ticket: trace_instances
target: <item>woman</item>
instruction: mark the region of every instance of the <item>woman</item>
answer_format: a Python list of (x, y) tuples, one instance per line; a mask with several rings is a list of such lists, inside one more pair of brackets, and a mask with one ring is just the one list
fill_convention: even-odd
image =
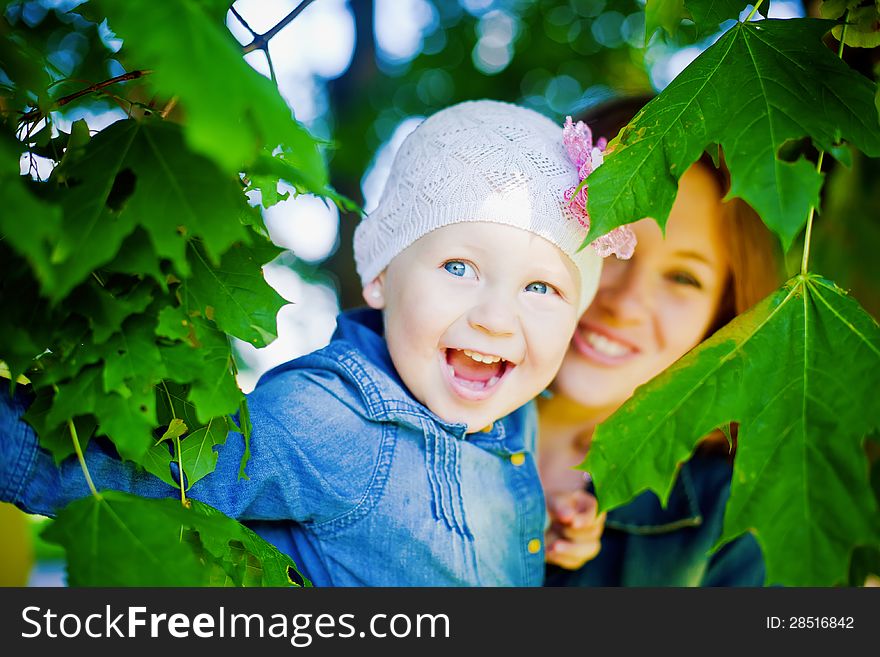
[[(539, 400), (540, 435), (539, 466), (552, 522), (546, 536), (548, 585), (657, 586), (761, 585), (765, 575), (760, 550), (752, 535), (742, 536), (713, 554), (706, 554), (720, 537), (732, 468), (732, 455), (724, 435), (708, 436), (680, 472), (665, 510), (650, 490), (626, 505), (596, 517), (596, 502), (584, 484), (584, 473), (571, 469), (585, 458), (594, 429), (632, 395), (636, 387), (653, 378), (721, 326), (774, 290), (781, 282), (777, 242), (747, 205), (739, 200), (721, 203), (728, 181), (705, 157), (683, 174), (664, 237), (653, 218), (631, 224), (639, 242), (631, 261), (607, 260), (596, 298), (582, 317), (564, 362), (549, 392)], [(630, 101), (614, 130), (601, 131), (595, 118), (585, 117), (597, 135), (612, 134), (639, 107)]]

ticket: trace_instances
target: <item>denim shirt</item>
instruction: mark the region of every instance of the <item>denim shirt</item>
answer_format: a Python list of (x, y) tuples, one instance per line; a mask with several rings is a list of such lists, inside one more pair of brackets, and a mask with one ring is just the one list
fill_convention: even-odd
[(575, 572), (548, 565), (547, 586), (628, 586), (633, 587), (762, 586), (766, 570), (760, 548), (754, 536), (746, 534), (726, 544), (716, 552), (709, 553), (721, 536), (724, 511), (729, 494), (732, 466), (725, 455), (699, 450), (680, 470), (665, 509), (652, 491), (646, 491), (624, 506), (610, 510), (607, 516), (599, 555)]
[[(534, 457), (537, 423), (532, 402), (493, 424), (489, 431), (465, 434), (466, 425), (444, 422), (410, 395), (394, 370), (382, 333), (382, 317), (378, 311), (360, 310), (341, 315), (329, 346), (275, 368), (262, 377), (248, 399), (252, 430), (246, 480), (236, 478), (245, 443), (241, 435), (232, 431), (219, 451), (217, 469), (191, 487), (190, 495), (242, 521), (294, 559), (306, 576), (317, 586), (541, 586), (544, 573), (543, 535), (546, 513)], [(77, 460), (70, 457), (56, 467), (50, 455), (39, 447), (32, 428), (20, 419), (26, 404), (21, 394), (13, 400), (4, 394), (0, 410), (0, 497), (29, 512), (53, 516), (67, 502), (89, 494)], [(179, 492), (133, 464), (121, 462), (104, 440), (92, 440), (86, 452), (88, 467), (97, 487), (123, 490), (148, 497), (174, 496)]]

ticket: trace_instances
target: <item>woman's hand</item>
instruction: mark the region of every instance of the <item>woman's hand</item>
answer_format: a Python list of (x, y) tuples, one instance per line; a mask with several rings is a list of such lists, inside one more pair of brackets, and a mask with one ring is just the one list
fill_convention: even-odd
[(545, 536), (545, 562), (572, 570), (579, 568), (598, 554), (601, 547), (601, 536), (603, 532), (606, 513), (597, 514), (598, 505), (595, 497), (583, 490), (547, 494), (547, 505), (551, 524)]

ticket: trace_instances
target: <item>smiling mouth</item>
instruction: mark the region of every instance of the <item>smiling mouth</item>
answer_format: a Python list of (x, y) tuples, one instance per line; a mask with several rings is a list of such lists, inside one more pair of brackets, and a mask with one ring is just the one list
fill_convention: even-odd
[(515, 365), (499, 356), (466, 349), (446, 348), (443, 354), (444, 362), (442, 368), (446, 379), (455, 394), (468, 401), (479, 401), (487, 398), (492, 395), (499, 384)]
[(581, 327), (575, 333), (571, 343), (580, 354), (592, 360), (607, 364), (616, 364), (623, 361), (636, 354), (639, 351), (632, 346), (621, 342), (605, 334), (586, 327)]

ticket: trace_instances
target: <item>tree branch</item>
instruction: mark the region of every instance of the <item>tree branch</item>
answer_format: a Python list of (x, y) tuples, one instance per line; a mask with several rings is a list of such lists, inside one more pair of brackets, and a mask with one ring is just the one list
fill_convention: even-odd
[[(76, 99), (94, 92), (117, 83), (137, 79), (153, 72), (150, 70), (135, 70), (95, 84), (69, 95), (62, 97), (52, 104), (52, 110), (61, 107), (71, 102)], [(20, 123), (26, 123), (38, 120), (43, 116), (42, 110), (35, 109), (24, 114), (20, 119)]]
[(255, 38), (259, 36), (250, 26), (247, 22), (233, 6), (231, 6), (230, 10), (238, 21), (248, 30), (251, 34)]
[(302, 0), (299, 5), (286, 16), (277, 24), (264, 34), (256, 36), (251, 43), (243, 47), (243, 54), (247, 54), (256, 50), (265, 50), (268, 56), (268, 44), (271, 39), (298, 16), (305, 9), (315, 0)]

